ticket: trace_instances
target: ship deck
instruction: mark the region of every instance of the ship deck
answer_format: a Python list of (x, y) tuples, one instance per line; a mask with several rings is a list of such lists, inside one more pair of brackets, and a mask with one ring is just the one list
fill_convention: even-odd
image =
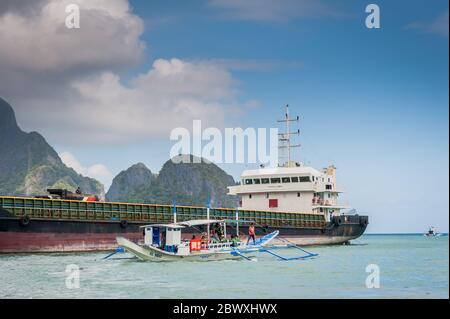
[[(141, 224), (148, 223), (163, 223), (172, 222), (176, 211), (177, 221), (182, 221), (207, 218), (207, 208), (198, 206), (167, 205), (113, 202), (89, 202), (73, 200), (32, 198), (8, 196), (0, 196), (0, 207), (16, 218), (21, 218), (27, 216), (32, 219), (87, 221), (119, 222), (124, 221)], [(241, 210), (226, 208), (210, 208), (210, 218), (219, 219), (234, 219), (238, 216), (239, 220), (250, 220), (260, 225), (272, 227), (315, 228), (323, 228), (326, 224), (325, 216), (321, 214), (294, 212), (284, 212)]]

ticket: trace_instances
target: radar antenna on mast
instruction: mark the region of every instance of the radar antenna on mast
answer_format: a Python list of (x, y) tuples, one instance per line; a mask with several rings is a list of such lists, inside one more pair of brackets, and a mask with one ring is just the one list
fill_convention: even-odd
[(281, 123), (286, 123), (286, 131), (278, 134), (279, 145), (278, 148), (287, 150), (287, 162), (282, 166), (288, 166), (286, 167), (292, 166), (291, 159), (291, 148), (300, 147), (300, 144), (296, 144), (292, 145), (291, 142), (291, 136), (295, 135), (300, 136), (300, 131), (297, 127), (297, 131), (290, 132), (290, 122), (299, 122), (299, 116), (296, 116), (296, 118), (290, 118), (289, 113), (289, 105), (286, 105), (285, 110), (285, 118), (276, 122)]

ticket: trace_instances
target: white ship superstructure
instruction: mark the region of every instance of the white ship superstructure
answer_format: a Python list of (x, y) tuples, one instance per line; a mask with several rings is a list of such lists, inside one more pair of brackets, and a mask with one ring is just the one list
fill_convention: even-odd
[(322, 214), (329, 221), (332, 217), (340, 214), (341, 210), (349, 207), (339, 204), (338, 198), (341, 191), (338, 187), (336, 181), (336, 167), (331, 165), (319, 171), (302, 163), (291, 161), (291, 148), (300, 146), (291, 144), (291, 135), (299, 134), (299, 130), (289, 133), (289, 123), (300, 119), (299, 118), (291, 119), (289, 115), (287, 106), (285, 119), (278, 122), (286, 122), (286, 133), (280, 133), (281, 148), (287, 149), (287, 163), (274, 168), (263, 168), (244, 171), (241, 177), (240, 185), (228, 187), (230, 195), (240, 195), (240, 210), (252, 210), (282, 212), (309, 213)]
[(240, 209), (282, 212), (311, 213), (324, 214), (328, 221), (332, 215), (338, 215), (341, 209), (349, 208), (338, 203), (338, 196), (341, 191), (337, 188), (336, 181), (336, 168), (332, 165), (320, 171), (296, 162), (297, 165), (284, 167), (270, 168), (265, 168), (244, 171), (241, 177), (241, 184), (229, 187), (229, 195), (240, 195)]

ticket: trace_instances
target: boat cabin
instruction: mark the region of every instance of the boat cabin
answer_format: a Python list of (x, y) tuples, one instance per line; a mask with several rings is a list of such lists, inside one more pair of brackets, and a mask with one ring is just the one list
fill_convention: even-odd
[(223, 230), (224, 239), (226, 239), (226, 220), (192, 220), (183, 222), (167, 224), (156, 224), (141, 226), (144, 230), (144, 245), (150, 247), (155, 247), (165, 251), (181, 255), (188, 254), (195, 251), (200, 251), (206, 249), (219, 249), (231, 246), (233, 242), (225, 240), (224, 242), (216, 241), (209, 235), (204, 238), (193, 238), (189, 240), (182, 239), (182, 229), (189, 227), (193, 227), (201, 225), (206, 225), (208, 229), (207, 234), (210, 234), (210, 225), (219, 225)]
[(178, 248), (182, 243), (181, 238), (181, 230), (184, 226), (176, 224), (157, 224), (153, 225), (148, 225), (144, 226), (144, 245), (151, 246), (160, 248), (170, 252), (176, 252)]

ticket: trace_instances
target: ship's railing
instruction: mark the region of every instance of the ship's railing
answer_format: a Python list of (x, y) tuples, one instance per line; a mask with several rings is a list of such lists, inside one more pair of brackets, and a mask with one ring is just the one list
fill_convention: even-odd
[[(96, 202), (86, 202), (66, 200), (54, 200), (16, 197), (0, 197), (0, 206), (16, 217), (27, 216), (38, 219), (76, 220), (89, 221), (119, 222), (125, 220), (129, 222), (144, 223), (169, 223), (173, 221), (173, 206), (169, 205)], [(239, 219), (246, 220), (251, 220), (260, 225), (275, 227), (322, 227), (325, 223), (325, 216), (320, 214), (297, 213), (243, 210), (238, 210)], [(207, 218), (207, 208), (191, 206), (176, 206), (177, 221), (182, 221)], [(235, 219), (237, 210), (224, 208), (211, 208), (210, 213), (210, 219)]]
[(332, 206), (337, 204), (335, 203), (334, 202), (330, 200), (316, 199), (313, 198), (312, 200), (312, 204), (315, 205), (328, 206)]

